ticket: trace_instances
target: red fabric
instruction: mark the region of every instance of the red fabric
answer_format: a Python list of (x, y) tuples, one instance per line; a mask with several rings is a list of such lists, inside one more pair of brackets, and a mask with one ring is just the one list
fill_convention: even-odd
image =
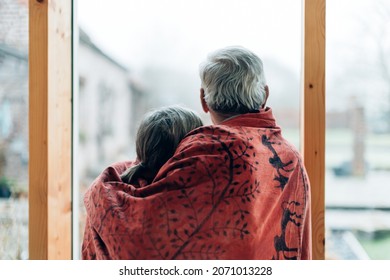
[(119, 176), (131, 163), (118, 163), (106, 169), (92, 184), (86, 193), (84, 199), (87, 215), (87, 221), (81, 255), (85, 259), (311, 259), (310, 189), (307, 175), (298, 152), (281, 135), (280, 129), (276, 126), (271, 110), (267, 109), (260, 112), (241, 115), (218, 125), (203, 127), (192, 131), (180, 144), (173, 158), (164, 165), (152, 184), (144, 186), (133, 186), (122, 183)]

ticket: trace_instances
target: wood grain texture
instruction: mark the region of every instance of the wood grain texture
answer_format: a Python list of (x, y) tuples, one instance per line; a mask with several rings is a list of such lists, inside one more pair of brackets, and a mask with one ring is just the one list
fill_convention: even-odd
[(47, 195), (48, 179), (48, 165), (47, 112), (48, 71), (47, 42), (47, 5), (44, 5), (34, 0), (29, 2), (29, 255), (30, 259), (47, 259), (47, 230), (48, 226), (47, 213), (48, 199)]
[(313, 259), (325, 259), (325, 223), (324, 219), (325, 199), (325, 10), (326, 0), (303, 0), (303, 51), (302, 112), (301, 128), (302, 138), (302, 152), (305, 164), (311, 184), (312, 225)]
[(30, 152), (29, 175), (30, 179), (29, 196), (29, 259), (71, 259), (71, 114), (71, 5), (72, 1), (64, 0), (30, 0), (29, 5), (29, 58), (29, 138)]

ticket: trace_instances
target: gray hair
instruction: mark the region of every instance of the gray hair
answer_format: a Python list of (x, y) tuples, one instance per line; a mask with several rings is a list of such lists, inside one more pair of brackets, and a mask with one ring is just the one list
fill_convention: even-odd
[(266, 82), (261, 59), (254, 53), (242, 47), (233, 46), (224, 48), (216, 51), (210, 54), (205, 62), (200, 65), (200, 76), (203, 88), (205, 92), (205, 100), (207, 104), (213, 111), (221, 113), (237, 113), (241, 114), (259, 110), (265, 101), (265, 90)]
[(162, 166), (174, 153), (181, 140), (192, 130), (203, 125), (201, 119), (194, 111), (178, 106), (171, 106), (158, 109), (151, 112), (146, 115), (141, 122), (137, 133), (136, 142), (136, 153), (139, 164), (129, 168), (121, 175), (122, 181), (129, 183), (134, 182), (138, 177), (148, 175), (147, 181), (152, 181), (159, 170)]

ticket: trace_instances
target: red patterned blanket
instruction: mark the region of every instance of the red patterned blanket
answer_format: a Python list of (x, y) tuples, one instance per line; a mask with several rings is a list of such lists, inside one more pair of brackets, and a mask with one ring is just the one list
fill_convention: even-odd
[(174, 156), (162, 168), (152, 184), (127, 185), (121, 181), (120, 175), (132, 162), (117, 163), (107, 168), (92, 184), (86, 193), (84, 199), (87, 215), (85, 234), (82, 249), (82, 259), (311, 259), (310, 193), (307, 175), (298, 152), (281, 135), (280, 128), (276, 126), (271, 110), (267, 109), (257, 113), (242, 115), (226, 121), (221, 125), (202, 127), (193, 131), (181, 142)]

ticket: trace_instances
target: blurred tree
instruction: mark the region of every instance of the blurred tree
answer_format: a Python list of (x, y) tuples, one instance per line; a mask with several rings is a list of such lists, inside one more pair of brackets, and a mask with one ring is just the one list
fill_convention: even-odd
[[(377, 0), (372, 2), (372, 11), (367, 11), (367, 13), (373, 12), (370, 17), (365, 16), (360, 18), (364, 29), (363, 30), (367, 37), (368, 44), (373, 46), (374, 53), (373, 60), (371, 64), (371, 69), (366, 69), (366, 73), (370, 73), (375, 75), (374, 78), (378, 81), (379, 89), (383, 91), (385, 100), (383, 101), (378, 109), (381, 110), (382, 116), (382, 120), (385, 124), (384, 132), (390, 132), (390, 1)], [(361, 53), (364, 57), (364, 52)]]

